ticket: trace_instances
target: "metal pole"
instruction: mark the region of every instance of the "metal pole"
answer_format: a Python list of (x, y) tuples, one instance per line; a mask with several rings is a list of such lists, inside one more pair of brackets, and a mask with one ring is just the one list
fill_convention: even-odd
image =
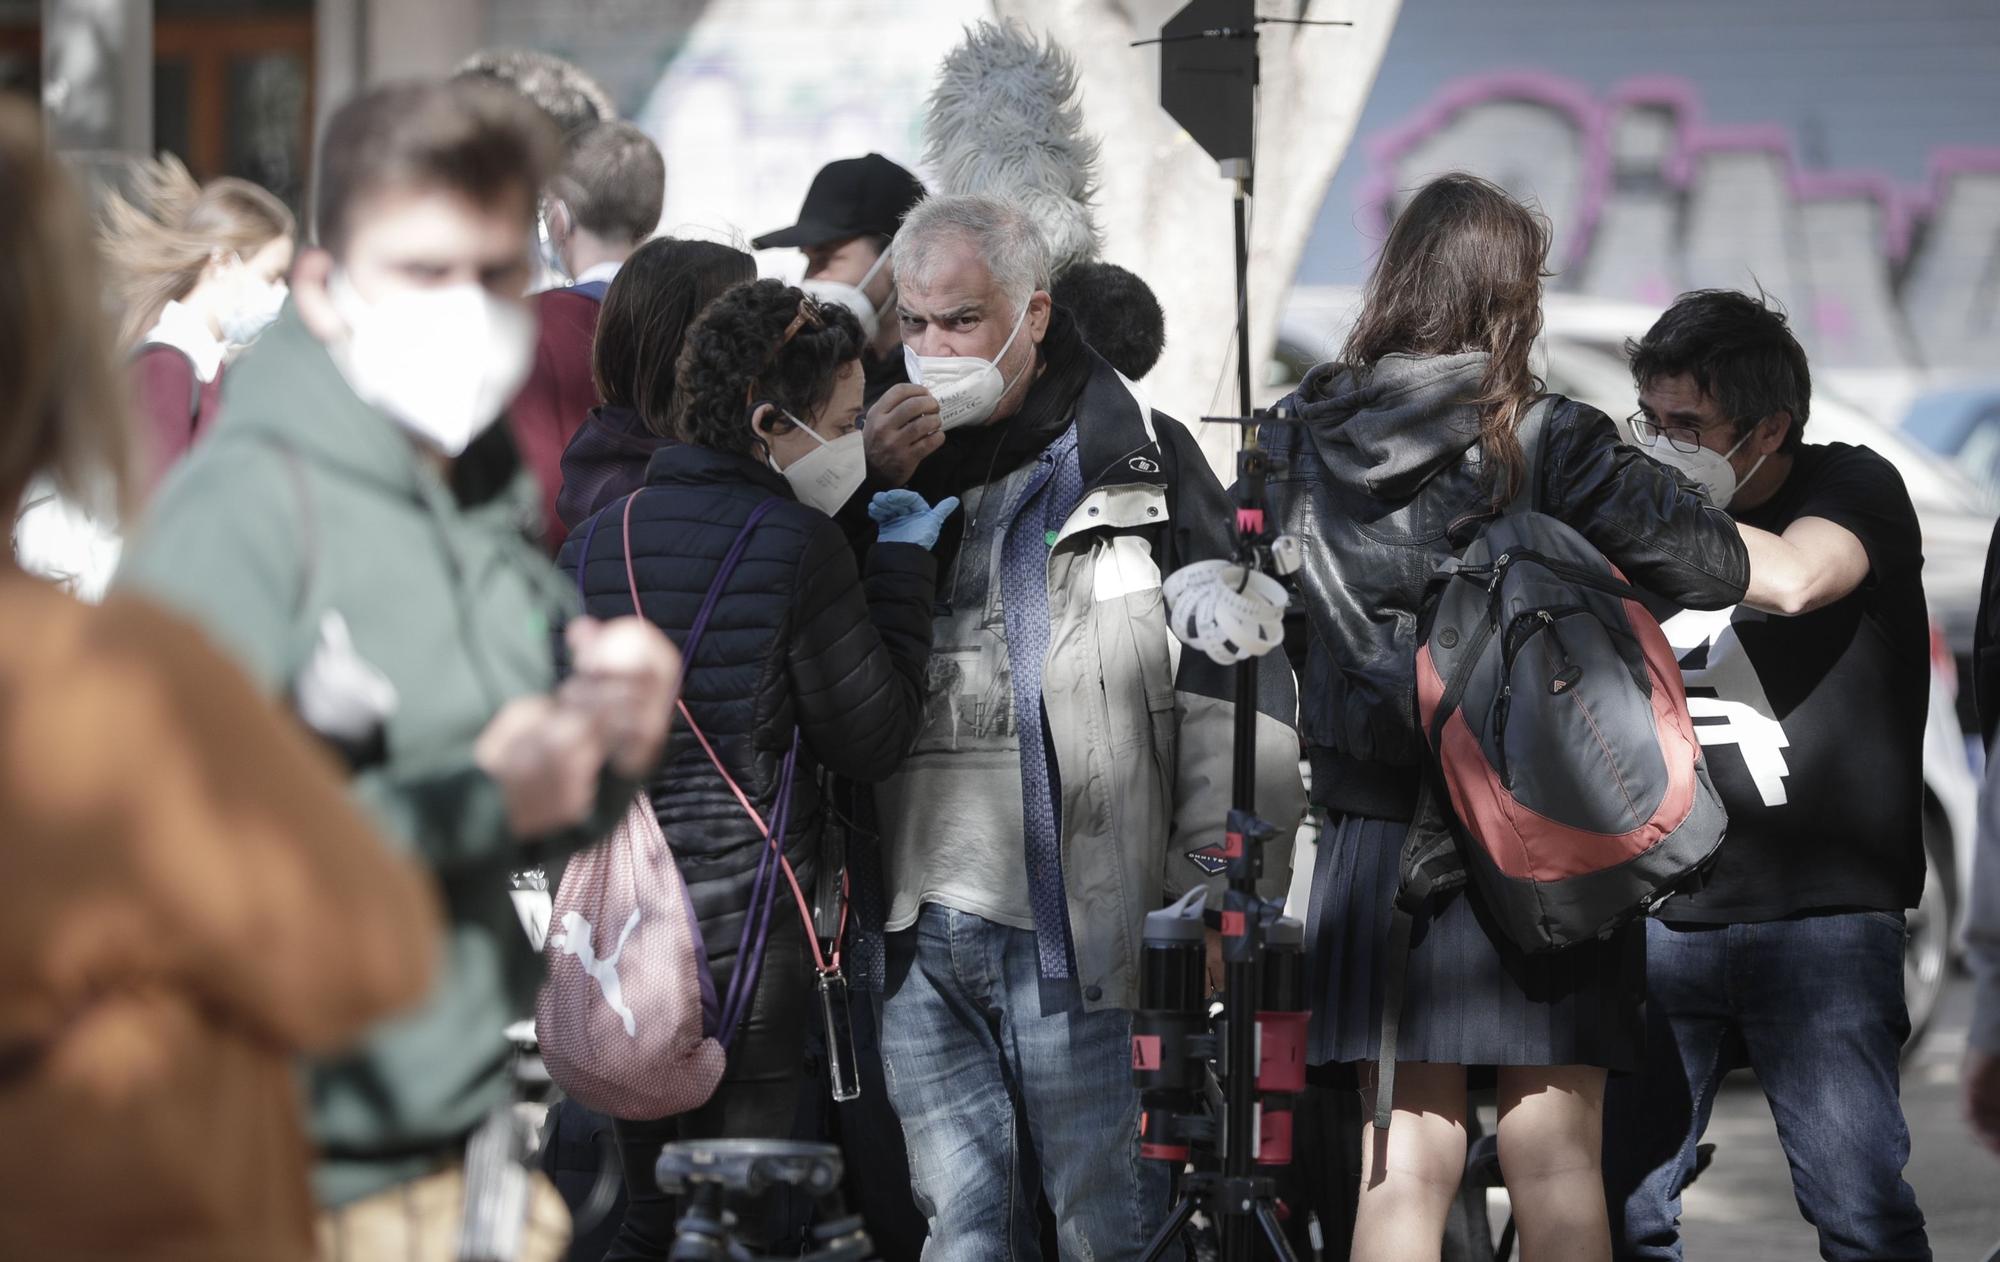
[[(1230, 958), (1226, 970), (1225, 1113), (1222, 1204), (1218, 1206), (1221, 1252), (1223, 1262), (1249, 1262), (1258, 1239), (1255, 1203), (1244, 1192), (1256, 1170), (1253, 1156), (1257, 1140), (1257, 1054), (1255, 1013), (1261, 988), (1260, 922), (1253, 910), (1257, 900), (1258, 840), (1231, 838), (1243, 855), (1230, 863), (1224, 934)], [(1255, 814), (1257, 712), (1259, 661), (1252, 657), (1235, 667), (1232, 798), (1233, 818), (1246, 820)], [(1251, 167), (1248, 158), (1224, 162), (1223, 173), (1233, 181), (1239, 416), (1250, 417), (1252, 408), (1247, 285), (1248, 266), (1247, 205)], [(1245, 425), (1238, 459), (1237, 522), (1241, 560), (1252, 565), (1256, 536), (1262, 532), (1263, 461), (1254, 427)]]
[[(1233, 206), (1236, 279), (1236, 317), (1238, 362), (1239, 416), (1251, 416), (1253, 408), (1250, 333), (1247, 282), (1249, 259), (1247, 210), (1251, 181), (1251, 161), (1247, 159), (1231, 159), (1221, 164), (1224, 177), (1232, 179), (1234, 187)], [(1246, 430), (1246, 443), (1254, 443), (1254, 436)]]
[[(1261, 967), (1257, 941), (1263, 931), (1257, 916), (1238, 910), (1255, 905), (1256, 881), (1248, 864), (1232, 865), (1226, 915), (1241, 916), (1239, 958), (1231, 959), (1226, 966), (1225, 1123), (1223, 1165), (1225, 1203), (1219, 1207), (1222, 1262), (1249, 1262), (1257, 1235), (1254, 1203), (1241, 1199), (1241, 1190), (1255, 1171), (1253, 1155), (1257, 1139), (1257, 1062), (1255, 1014), (1261, 989)], [(1253, 812), (1255, 777), (1258, 662), (1254, 657), (1235, 667), (1234, 804), (1246, 816)], [(1247, 837), (1238, 844), (1253, 852), (1260, 842)]]

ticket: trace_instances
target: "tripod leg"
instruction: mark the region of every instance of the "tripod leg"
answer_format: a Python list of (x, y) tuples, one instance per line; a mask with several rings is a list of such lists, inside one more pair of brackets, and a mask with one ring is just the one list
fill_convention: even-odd
[(1281, 1262), (1299, 1262), (1280, 1224), (1273, 1202), (1259, 1201), (1254, 1212), (1274, 1256)]
[(1183, 1196), (1175, 1206), (1172, 1215), (1149, 1242), (1142, 1256), (1142, 1262), (1157, 1262), (1166, 1255), (1167, 1251), (1181, 1231), (1193, 1217), (1197, 1207), (1195, 1199), (1191, 1196)]

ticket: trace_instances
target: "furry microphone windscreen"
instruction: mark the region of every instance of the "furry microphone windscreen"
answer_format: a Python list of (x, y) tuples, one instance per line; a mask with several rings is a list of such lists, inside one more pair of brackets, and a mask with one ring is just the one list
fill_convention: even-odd
[(1098, 140), (1085, 133), (1074, 60), (1054, 42), (1041, 43), (1018, 24), (981, 22), (943, 62), (925, 120), (926, 158), (941, 192), (953, 194), (986, 193), (1008, 196), (1025, 205), (1045, 236), (1057, 275), (1073, 263), (1096, 258), (1103, 242), (1090, 204), (1097, 191)]
[(1158, 361), (1165, 347), (1165, 315), (1155, 295), (1143, 280), (1126, 269), (1104, 261), (1088, 261), (1066, 268), (1057, 275), (1051, 291), (1054, 302), (1072, 313), (1082, 338), (1119, 372), (1135, 382), (1144, 378)]

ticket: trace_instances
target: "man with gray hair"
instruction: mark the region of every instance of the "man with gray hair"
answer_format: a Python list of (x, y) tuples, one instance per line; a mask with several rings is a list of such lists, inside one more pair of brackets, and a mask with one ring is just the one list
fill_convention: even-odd
[[(1130, 1078), (1130, 1009), (1137, 1003), (1142, 918), (1201, 881), (1217, 882), (1231, 779), (1232, 676), (1200, 654), (1180, 654), (1166, 624), (1161, 579), (1185, 563), (1229, 555), (1233, 508), (1186, 428), (1147, 407), (1050, 301), (1048, 249), (1019, 205), (988, 195), (931, 198), (910, 211), (892, 248), (902, 340), (912, 379), (936, 396), (946, 436), (909, 482), (921, 495), (964, 500), (937, 547), (940, 574), (933, 670), (928, 722), (900, 773), (878, 789), (887, 902), (887, 981), (882, 1039), (889, 1093), (904, 1126), (918, 1205), (928, 1219), (927, 1261), (1037, 1257), (1036, 1193), (1051, 1201), (1065, 1258), (1132, 1259), (1169, 1212), (1167, 1167), (1138, 1157), (1140, 1103)], [(1258, 806), (1286, 838), (1301, 811), (1293, 680), (1281, 654), (1262, 661)], [(1273, 896), (1287, 885), (1288, 845), (1269, 855), (1267, 880)]]

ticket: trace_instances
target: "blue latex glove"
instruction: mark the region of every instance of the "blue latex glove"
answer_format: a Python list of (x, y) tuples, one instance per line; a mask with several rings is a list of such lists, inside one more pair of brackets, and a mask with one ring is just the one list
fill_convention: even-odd
[(948, 497), (932, 508), (921, 495), (909, 490), (898, 489), (878, 493), (870, 500), (869, 515), (878, 525), (878, 540), (882, 542), (915, 544), (928, 550), (934, 547), (944, 522), (960, 505), (958, 497)]

